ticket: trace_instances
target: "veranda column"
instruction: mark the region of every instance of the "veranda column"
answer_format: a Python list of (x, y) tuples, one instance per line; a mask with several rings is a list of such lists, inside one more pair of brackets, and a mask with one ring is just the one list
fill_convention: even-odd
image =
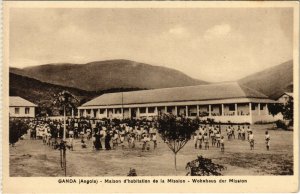
[(114, 119), (115, 115), (115, 108), (113, 108), (113, 114), (112, 116)]
[(260, 108), (261, 104), (259, 102), (258, 105), (258, 115), (261, 115), (260, 110)]
[(199, 117), (199, 105), (197, 105), (196, 108), (197, 113), (197, 117)]
[(91, 109), (91, 114), (90, 118), (93, 118), (94, 116), (94, 109)]
[(136, 115), (138, 119), (140, 116), (140, 110), (138, 106), (137, 111), (137, 115)]
[(98, 113), (97, 118), (101, 118), (100, 111), (100, 109), (98, 109)]
[(167, 112), (167, 106), (165, 106), (165, 115)]
[(209, 113), (209, 116), (211, 116), (211, 105), (209, 105), (209, 111), (208, 109)]
[(188, 106), (186, 106), (186, 117), (188, 117)]
[(146, 117), (147, 119), (149, 115), (148, 114), (148, 107), (146, 107)]
[(86, 117), (87, 115), (87, 110), (85, 108), (84, 111), (83, 116)]
[(129, 113), (128, 111), (128, 117), (131, 118), (131, 108), (128, 109)]
[(121, 118), (124, 119), (124, 108), (122, 106), (121, 111)]
[(178, 116), (178, 113), (177, 106), (175, 106), (175, 116)]
[(74, 117), (74, 109), (72, 107), (72, 110), (71, 115), (73, 119)]
[(237, 112), (238, 106), (237, 108), (237, 103), (235, 103), (235, 116), (237, 116)]
[(249, 123), (252, 124), (252, 103), (249, 103), (249, 113), (250, 119)]
[(77, 112), (78, 112), (77, 118), (78, 117), (80, 117), (80, 109), (79, 108)]
[(108, 111), (107, 107), (105, 110), (106, 118), (109, 118)]
[(158, 115), (158, 107), (155, 107), (155, 115), (159, 116)]

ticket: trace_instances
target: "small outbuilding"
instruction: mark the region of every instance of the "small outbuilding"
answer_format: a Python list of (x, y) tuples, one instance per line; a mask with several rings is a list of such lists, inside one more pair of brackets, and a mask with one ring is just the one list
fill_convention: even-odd
[(18, 96), (10, 96), (9, 99), (9, 115), (10, 117), (23, 118), (34, 118), (35, 116), (35, 109), (37, 106), (37, 105), (25, 99)]

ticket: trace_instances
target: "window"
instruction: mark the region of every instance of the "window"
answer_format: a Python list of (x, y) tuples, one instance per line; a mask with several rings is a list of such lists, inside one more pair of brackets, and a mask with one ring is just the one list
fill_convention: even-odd
[(30, 108), (25, 108), (25, 114), (30, 114)]
[(91, 109), (87, 109), (87, 114), (90, 114), (91, 113)]
[(19, 114), (19, 108), (15, 108), (15, 114)]
[(197, 116), (197, 107), (195, 106), (190, 106), (189, 108), (188, 106), (189, 116)]
[(115, 114), (121, 114), (121, 110), (122, 109), (119, 108), (115, 109)]
[(256, 104), (252, 103), (254, 104), (251, 104), (251, 110), (256, 110)]
[(260, 104), (260, 110), (264, 110), (265, 104)]
[(146, 113), (146, 109), (147, 108), (143, 107), (141, 108), (140, 109), (140, 113), (142, 114)]
[(105, 113), (105, 109), (100, 109), (100, 114), (104, 114)]
[(229, 104), (229, 111), (235, 111), (235, 104)]
[(149, 107), (148, 109), (148, 113), (154, 113), (155, 111), (155, 107)]
[(168, 113), (172, 113), (173, 107), (167, 107), (167, 111)]

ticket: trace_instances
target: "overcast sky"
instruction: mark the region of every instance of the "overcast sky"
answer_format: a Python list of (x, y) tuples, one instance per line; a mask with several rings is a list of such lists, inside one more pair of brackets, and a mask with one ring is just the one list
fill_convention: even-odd
[(50, 63), (84, 63), (112, 59), (127, 59), (150, 64), (164, 66), (179, 70), (194, 78), (215, 82), (236, 80), (250, 74), (292, 59), (292, 9), (286, 8), (237, 8), (167, 9), (92, 9), (88, 8), (80, 9), (45, 9), (13, 8), (10, 13), (10, 65), (19, 68)]

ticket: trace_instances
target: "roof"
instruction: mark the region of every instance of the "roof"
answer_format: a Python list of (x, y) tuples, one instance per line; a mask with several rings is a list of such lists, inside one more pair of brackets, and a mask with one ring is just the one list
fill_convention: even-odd
[(291, 97), (293, 97), (293, 93), (287, 92), (284, 93)]
[(10, 96), (9, 99), (9, 106), (14, 107), (36, 107), (38, 106), (29, 101), (18, 96)]
[(285, 95), (287, 95), (293, 98), (293, 93), (289, 92), (284, 92), (283, 94), (276, 98), (278, 99)]
[(241, 85), (235, 82), (230, 82), (228, 83), (222, 83), (203, 85), (181, 87), (167, 88), (147, 90), (134, 91), (130, 92), (108, 93), (95, 98), (83, 104), (82, 107), (91, 106), (105, 106), (109, 105), (132, 104), (158, 103), (160, 102), (171, 102), (194, 101), (219, 100), (223, 99), (242, 98), (253, 98), (268, 99), (267, 96), (257, 91)]

